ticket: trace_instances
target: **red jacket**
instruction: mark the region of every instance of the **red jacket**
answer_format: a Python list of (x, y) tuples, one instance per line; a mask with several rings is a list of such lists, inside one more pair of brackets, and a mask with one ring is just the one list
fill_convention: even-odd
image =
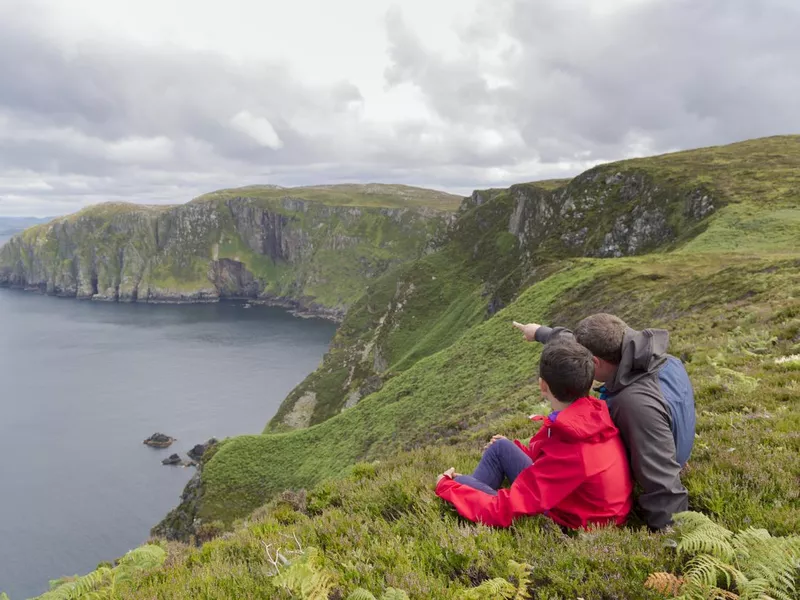
[(508, 527), (515, 518), (526, 515), (544, 514), (559, 524), (572, 528), (584, 528), (593, 523), (610, 523), (623, 524), (631, 508), (633, 487), (625, 448), (604, 402), (591, 397), (585, 397), (577, 400), (557, 415), (556, 421), (536, 416), (534, 420), (544, 420), (544, 424), (526, 447), (515, 439), (516, 444), (535, 462), (520, 474), (509, 489), (500, 489), (496, 497), (444, 477), (435, 488), (437, 495), (453, 504), (459, 513), (467, 519), (494, 526)]

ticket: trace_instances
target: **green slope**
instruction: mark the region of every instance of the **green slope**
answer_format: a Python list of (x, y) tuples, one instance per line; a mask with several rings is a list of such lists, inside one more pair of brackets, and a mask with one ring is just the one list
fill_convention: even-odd
[[(663, 598), (642, 586), (649, 572), (676, 570), (678, 559), (662, 538), (636, 526), (565, 535), (543, 518), (525, 519), (506, 532), (465, 524), (432, 495), (435, 475), (451, 465), (466, 473), (476, 465), (483, 443), (496, 432), (528, 438), (535, 429), (524, 416), (543, 409), (534, 380), (539, 346), (523, 342), (510, 324), (513, 319), (573, 325), (586, 314), (603, 310), (619, 314), (634, 327), (665, 327), (671, 331), (671, 352), (685, 360), (697, 393), (698, 439), (684, 478), (693, 510), (704, 511), (729, 528), (762, 527), (779, 536), (800, 531), (800, 402), (800, 184), (800, 136), (788, 136), (604, 165), (561, 185), (527, 185), (476, 193), (460, 207), (459, 219), (438, 252), (397, 268), (373, 283), (350, 310), (321, 369), (300, 386), (299, 396), (314, 390), (318, 397), (306, 428), (230, 439), (221, 444), (203, 467), (197, 501), (183, 504), (161, 526), (176, 526), (196, 518), (194, 532), (205, 540), (234, 525), (234, 531), (197, 549), (170, 542), (168, 566), (136, 579), (119, 593), (129, 598), (300, 598), (281, 588), (268, 560), (277, 547), (294, 561), (297, 544), (320, 549), (319, 564), (341, 599), (360, 586), (379, 594), (388, 586), (405, 589), (411, 598), (462, 598), (463, 591), (491, 577), (512, 577), (511, 559), (532, 565), (531, 593), (537, 598)], [(353, 407), (342, 409), (353, 390), (367, 392)], [(580, 233), (586, 222), (607, 230)], [(614, 257), (613, 247), (636, 256)], [(309, 494), (280, 494), (302, 488)]]
[[(642, 253), (659, 249), (685, 254), (730, 252), (753, 253), (792, 251), (800, 237), (797, 191), (800, 186), (800, 136), (785, 136), (602, 165), (571, 180), (553, 180), (477, 192), (462, 204), (459, 217), (440, 252), (390, 272), (367, 287), (365, 294), (352, 306), (322, 366), (289, 395), (264, 431), (277, 432), (324, 421), (372, 392), (419, 359), (445, 348), (465, 331), (508, 303), (520, 289), (547, 276), (560, 259), (582, 256), (611, 256)], [(754, 177), (754, 165), (761, 165)]]

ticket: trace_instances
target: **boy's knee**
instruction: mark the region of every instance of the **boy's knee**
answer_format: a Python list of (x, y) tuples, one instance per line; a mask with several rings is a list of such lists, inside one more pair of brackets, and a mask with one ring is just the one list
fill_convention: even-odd
[(516, 448), (516, 445), (512, 441), (505, 438), (501, 438), (496, 441), (489, 447), (488, 451), (491, 451), (495, 454), (502, 454), (506, 452), (511, 448)]

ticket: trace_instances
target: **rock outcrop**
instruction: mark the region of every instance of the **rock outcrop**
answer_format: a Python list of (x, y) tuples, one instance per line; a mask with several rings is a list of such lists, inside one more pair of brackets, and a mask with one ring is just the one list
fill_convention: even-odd
[(703, 184), (674, 185), (664, 182), (643, 170), (611, 170), (606, 166), (587, 171), (562, 188), (551, 191), (540, 188), (533, 184), (522, 184), (509, 188), (515, 202), (507, 230), (518, 238), (520, 247), (527, 258), (566, 255), (610, 258), (641, 254), (653, 250), (690, 233), (693, 226), (718, 209), (719, 201)]
[[(366, 284), (393, 266), (422, 256), (452, 221), (456, 203), (452, 199), (439, 209), (418, 205), (390, 207), (369, 205), (373, 196), (359, 199), (365, 206), (343, 206), (290, 195), (291, 189), (262, 198), (263, 190), (255, 190), (252, 195), (218, 192), (177, 207), (158, 207), (116, 203), (99, 205), (30, 229), (11, 239), (0, 251), (0, 284), (54, 295), (106, 301), (133, 302), (205, 302), (245, 298), (286, 306), (297, 311), (339, 319)], [(388, 190), (395, 194), (397, 186), (386, 186)]]
[(214, 446), (219, 443), (216, 438), (210, 438), (208, 441), (202, 444), (197, 444), (191, 449), (187, 453), (190, 459), (194, 461), (199, 462), (203, 459), (204, 455)]
[(143, 441), (143, 444), (153, 447), (158, 448), (166, 448), (170, 446), (175, 440), (173, 438), (162, 433), (157, 432), (152, 435)]

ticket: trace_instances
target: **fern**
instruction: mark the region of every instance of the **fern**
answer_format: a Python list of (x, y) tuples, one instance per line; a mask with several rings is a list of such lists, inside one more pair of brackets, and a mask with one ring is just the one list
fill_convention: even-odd
[(651, 575), (645, 583), (645, 587), (674, 595), (680, 593), (681, 598), (687, 600), (797, 600), (797, 581), (800, 576), (800, 536), (773, 537), (766, 530), (751, 528), (734, 533), (716, 524), (705, 515), (686, 511), (675, 516), (681, 535), (677, 548), (679, 554), (690, 556), (685, 568), (685, 575), (682, 580), (669, 574), (659, 573)]
[(107, 567), (102, 567), (86, 575), (69, 580), (58, 585), (40, 597), (40, 600), (77, 600), (83, 598), (108, 582), (112, 570)]
[(349, 595), (346, 600), (377, 600), (375, 596), (370, 592), (362, 588), (358, 588)]
[(530, 574), (532, 567), (526, 563), (518, 563), (512, 560), (508, 562), (516, 576), (518, 581), (516, 593), (513, 600), (528, 600), (530, 597), (528, 590), (530, 583)]
[(465, 600), (481, 600), (495, 598), (505, 600), (512, 600), (517, 592), (517, 588), (513, 584), (506, 580), (501, 578), (495, 578), (483, 582), (480, 585), (465, 592), (462, 597)]
[(684, 582), (684, 580), (670, 573), (662, 572), (658, 572), (650, 575), (645, 582), (645, 588), (657, 591), (665, 595), (676, 596), (678, 595)]
[(394, 588), (388, 588), (384, 593), (381, 598), (381, 600), (409, 600), (408, 595), (404, 591)]
[(160, 546), (152, 545), (146, 545), (129, 552), (119, 560), (118, 564), (115, 568), (101, 567), (85, 576), (53, 581), (51, 590), (40, 596), (38, 600), (101, 600), (115, 597), (117, 584), (130, 580), (138, 572), (156, 567), (162, 564), (166, 557), (166, 553)]
[(481, 600), (485, 599), (512, 600), (528, 600), (530, 597), (528, 590), (530, 583), (530, 576), (531, 566), (525, 563), (521, 563), (511, 560), (509, 565), (517, 581), (517, 586), (502, 578), (496, 578), (485, 581), (478, 586), (466, 591), (462, 597), (465, 600)]
[(733, 536), (733, 533), (715, 523), (705, 515), (700, 513), (686, 512), (675, 516), (680, 520), (682, 537), (677, 548), (679, 554), (695, 554), (702, 553), (709, 554), (725, 561), (733, 560), (735, 553), (734, 548), (730, 541)]
[(316, 548), (308, 547), (299, 558), (273, 578), (276, 585), (294, 594), (305, 600), (327, 600), (334, 586), (334, 578), (324, 567), (321, 554)]

